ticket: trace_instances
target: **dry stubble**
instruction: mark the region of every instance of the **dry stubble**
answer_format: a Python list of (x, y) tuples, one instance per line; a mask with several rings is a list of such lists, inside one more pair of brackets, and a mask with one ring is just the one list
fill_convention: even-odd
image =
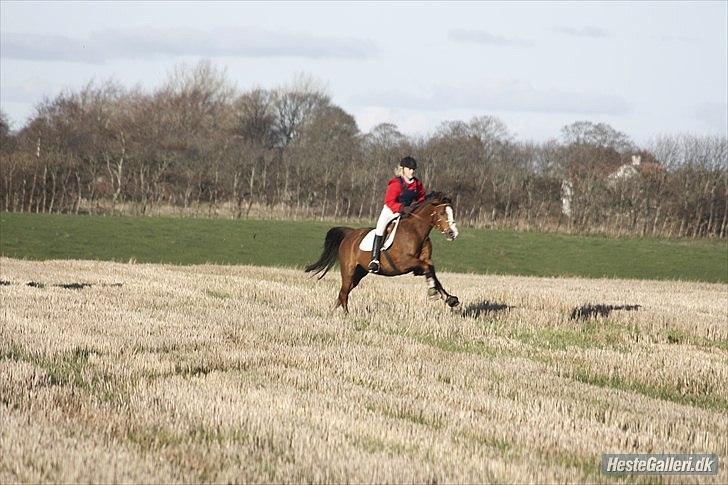
[[(2, 259), (0, 273), (3, 315), (0, 337), (0, 482), (333, 481), (543, 482), (599, 479), (600, 454), (604, 452), (708, 452), (720, 455), (723, 467), (715, 481), (727, 481), (725, 459), (728, 455), (728, 335), (726, 285), (668, 282), (528, 278), (443, 274), (442, 282), (464, 302), (463, 312), (450, 312), (441, 301), (427, 301), (424, 279), (407, 276), (394, 279), (367, 277), (352, 294), (349, 317), (330, 311), (338, 288), (338, 273), (317, 281), (295, 270), (265, 268), (205, 266), (187, 267), (72, 261), (32, 262)], [(571, 310), (585, 304), (642, 305), (638, 311), (615, 310), (608, 316), (578, 322), (570, 319)], [(84, 289), (66, 289), (51, 285), (76, 282), (92, 283)], [(26, 286), (29, 281), (44, 283), (44, 288)]]

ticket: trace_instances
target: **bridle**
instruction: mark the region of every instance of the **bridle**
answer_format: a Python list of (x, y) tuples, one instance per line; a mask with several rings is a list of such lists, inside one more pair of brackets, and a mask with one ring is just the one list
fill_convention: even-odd
[[(448, 203), (442, 203), (433, 207), (433, 209), (429, 216), (429, 218), (425, 218), (416, 214), (416, 213), (412, 212), (408, 215), (420, 220), (427, 221), (432, 222), (432, 218), (437, 215), (437, 220), (432, 224), (434, 228), (440, 223), (442, 219), (442, 215), (438, 214), (435, 209), (442, 206), (448, 206)], [(446, 230), (441, 229), (440, 231), (443, 235), (447, 236)], [(448, 225), (449, 227), (449, 220)]]

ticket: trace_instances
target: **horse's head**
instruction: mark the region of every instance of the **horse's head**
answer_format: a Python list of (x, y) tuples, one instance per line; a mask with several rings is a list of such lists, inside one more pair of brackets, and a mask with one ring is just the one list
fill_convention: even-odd
[(443, 233), (447, 240), (452, 241), (456, 239), (459, 233), (454, 218), (454, 212), (452, 207), (450, 198), (438, 192), (433, 192), (427, 196), (426, 200), (432, 205), (431, 222), (433, 226)]

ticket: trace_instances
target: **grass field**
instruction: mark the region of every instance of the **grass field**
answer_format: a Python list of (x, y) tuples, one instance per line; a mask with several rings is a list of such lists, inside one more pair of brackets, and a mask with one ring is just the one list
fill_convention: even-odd
[[(442, 273), (441, 281), (464, 302), (461, 312), (452, 312), (440, 301), (427, 301), (424, 278), (366, 278), (352, 294), (349, 316), (330, 312), (339, 283), (335, 271), (319, 282), (293, 269), (240, 266), (180, 266), (79, 261), (30, 261), (2, 258), (0, 264), (2, 323), (0, 330), (0, 483), (17, 482), (511, 482), (638, 481), (627, 477), (612, 480), (600, 474), (600, 455), (605, 452), (706, 452), (720, 455), (720, 475), (699, 480), (704, 483), (728, 482), (728, 335), (726, 284), (540, 278)], [(641, 305), (637, 310), (615, 310), (605, 317), (572, 320), (573, 310), (586, 304)], [(661, 477), (661, 483), (684, 483), (685, 477)]]
[[(245, 264), (269, 266), (302, 267), (318, 258), (326, 231), (333, 223), (143, 217), (117, 217), (0, 213), (0, 254), (10, 257), (41, 260), (52, 259), (84, 259), (181, 264)], [(460, 273), (565, 276), (728, 282), (728, 245), (727, 241), (636, 239), (618, 239), (462, 228), (460, 239), (450, 244), (437, 233), (433, 233), (434, 258), (437, 268)]]

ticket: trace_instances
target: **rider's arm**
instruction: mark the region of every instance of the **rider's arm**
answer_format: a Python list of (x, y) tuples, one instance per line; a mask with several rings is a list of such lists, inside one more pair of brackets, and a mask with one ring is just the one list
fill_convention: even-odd
[(396, 200), (399, 196), (401, 191), (401, 187), (397, 179), (393, 178), (389, 183), (386, 193), (385, 198), (385, 204), (395, 213), (400, 212), (401, 208), (401, 204)]

